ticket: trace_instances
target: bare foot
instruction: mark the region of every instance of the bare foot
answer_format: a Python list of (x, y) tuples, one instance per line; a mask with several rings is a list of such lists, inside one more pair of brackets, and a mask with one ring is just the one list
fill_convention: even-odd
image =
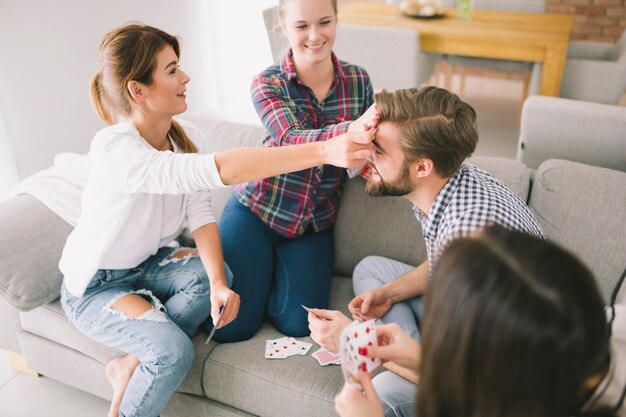
[(119, 406), (127, 386), (134, 371), (140, 362), (136, 356), (129, 354), (125, 356), (116, 358), (112, 360), (107, 364), (105, 373), (107, 378), (113, 389), (113, 398), (107, 417), (119, 417)]

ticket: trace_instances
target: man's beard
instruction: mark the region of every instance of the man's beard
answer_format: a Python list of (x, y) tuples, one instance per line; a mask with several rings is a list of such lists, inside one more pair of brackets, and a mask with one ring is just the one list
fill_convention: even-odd
[(374, 197), (381, 196), (394, 196), (399, 197), (404, 196), (413, 191), (413, 185), (410, 180), (409, 171), (409, 165), (404, 161), (401, 169), (401, 173), (400, 177), (392, 182), (386, 182), (379, 173), (380, 181), (373, 181), (370, 177), (366, 184), (366, 191), (369, 195)]

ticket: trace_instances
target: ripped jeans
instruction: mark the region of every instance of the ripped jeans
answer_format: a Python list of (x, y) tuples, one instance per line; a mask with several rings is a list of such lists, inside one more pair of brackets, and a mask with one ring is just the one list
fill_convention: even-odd
[[(87, 336), (106, 345), (136, 356), (140, 361), (129, 382), (119, 408), (119, 416), (158, 416), (165, 407), (170, 397), (185, 377), (195, 357), (194, 349), (190, 337), (196, 333), (201, 323), (209, 317), (211, 309), (209, 292), (210, 286), (206, 272), (198, 256), (172, 257), (180, 248), (164, 247), (137, 267), (123, 270), (99, 270), (92, 279), (83, 296), (78, 298), (69, 293), (63, 284), (61, 291), (61, 304), (71, 323)], [(135, 318), (110, 307), (121, 297), (131, 293), (138, 294), (151, 303), (153, 308)], [(225, 264), (225, 272), (228, 285), (232, 285), (232, 274)]]

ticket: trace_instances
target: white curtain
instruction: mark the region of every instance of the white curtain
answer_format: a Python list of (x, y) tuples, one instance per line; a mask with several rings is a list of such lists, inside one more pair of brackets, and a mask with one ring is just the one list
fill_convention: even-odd
[(15, 185), (18, 183), (18, 176), (16, 164), (8, 134), (8, 130), (1, 109), (0, 111), (0, 199), (6, 198)]

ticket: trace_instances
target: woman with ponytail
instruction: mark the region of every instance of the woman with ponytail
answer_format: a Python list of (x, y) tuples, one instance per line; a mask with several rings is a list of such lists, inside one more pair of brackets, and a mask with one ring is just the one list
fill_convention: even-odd
[[(108, 416), (158, 416), (186, 374), (195, 356), (191, 338), (206, 319), (208, 327), (228, 325), (238, 315), (239, 295), (231, 290), (232, 274), (223, 259), (219, 234), (211, 207), (209, 189), (324, 164), (355, 166), (368, 157), (372, 135), (368, 133), (343, 135), (326, 142), (274, 149), (240, 148), (213, 154), (200, 154), (201, 134), (192, 126), (172, 118), (187, 109), (185, 93), (190, 79), (179, 65), (179, 44), (176, 38), (156, 28), (131, 23), (114, 30), (105, 36), (100, 49), (100, 70), (92, 80), (91, 97), (98, 114), (109, 125), (95, 135), (90, 148), (90, 174), (83, 194), (81, 213), (76, 227), (67, 239), (59, 265), (64, 277), (60, 301), (71, 322), (81, 331), (95, 340), (127, 353), (107, 363), (106, 374), (115, 391)], [(197, 249), (172, 247), (172, 243), (185, 224), (191, 230)]]

